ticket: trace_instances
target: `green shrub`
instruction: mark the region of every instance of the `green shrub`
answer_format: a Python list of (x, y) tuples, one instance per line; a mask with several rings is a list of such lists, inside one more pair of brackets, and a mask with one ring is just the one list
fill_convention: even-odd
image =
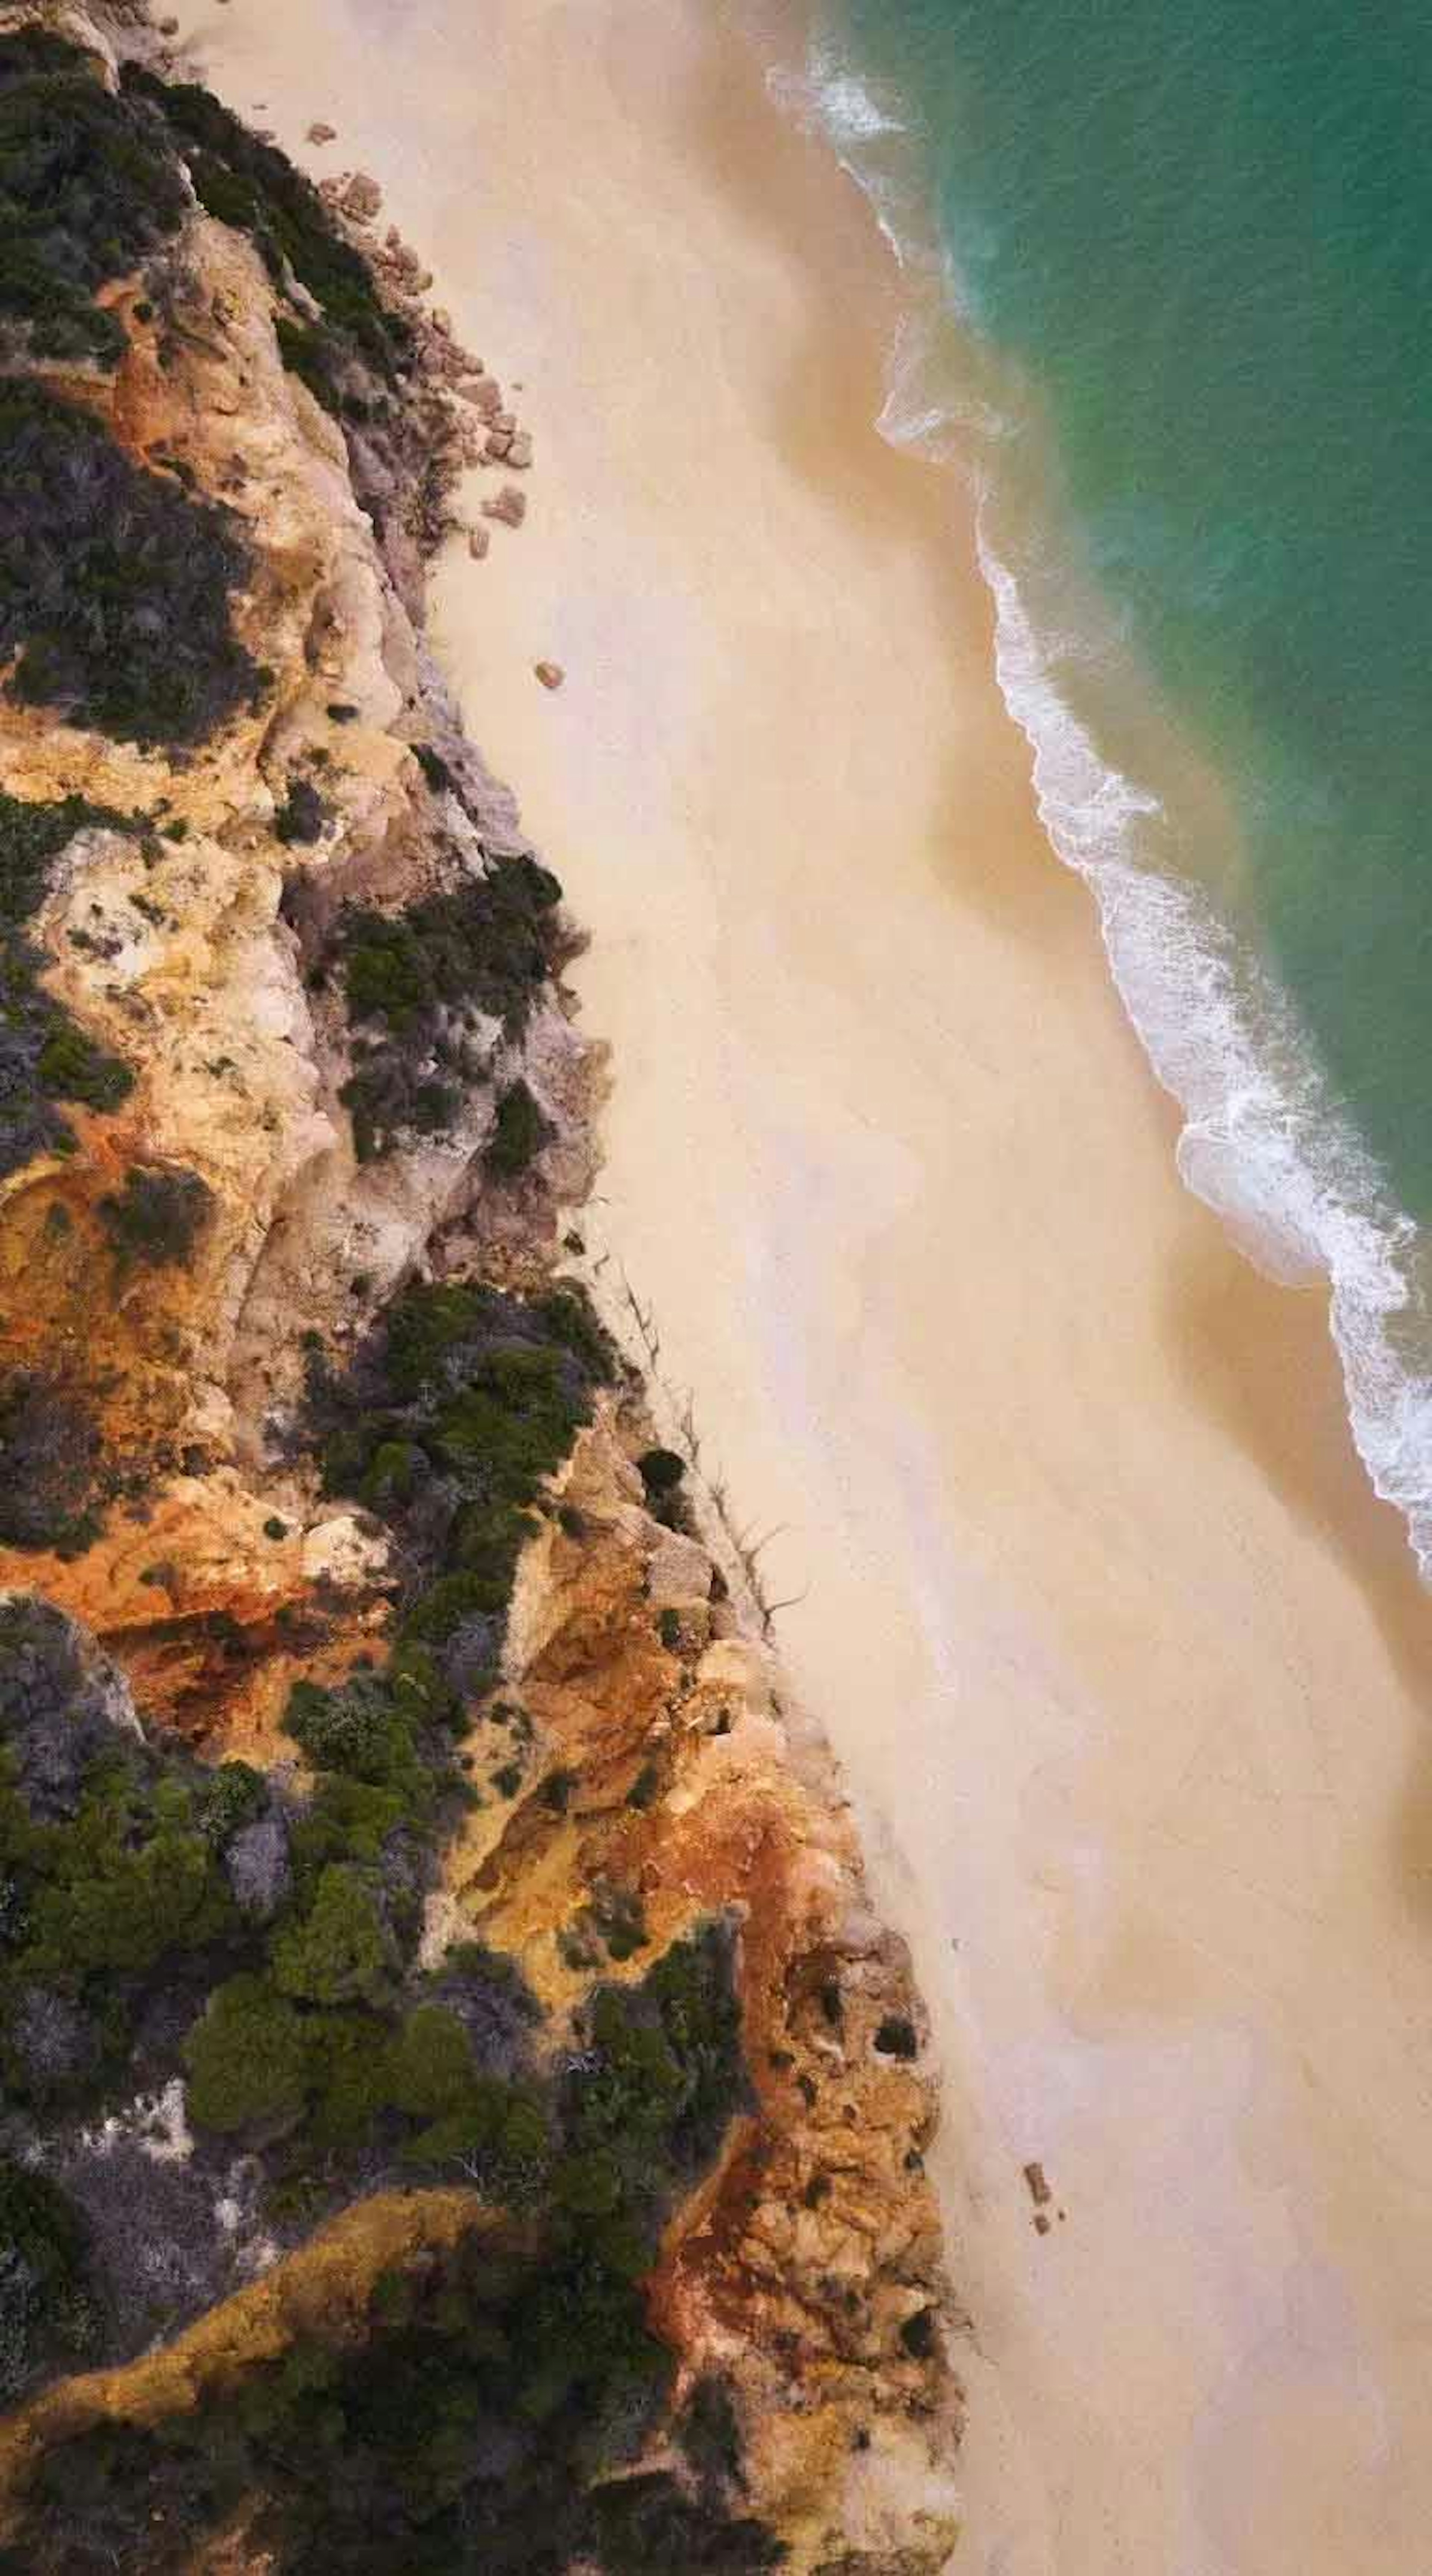
[[(525, 856), (491, 862), (487, 872), (390, 916), (354, 906), (341, 918), (322, 971), (339, 970), (351, 1025), (362, 1044), (343, 1096), (352, 1116), (360, 1160), (383, 1154), (405, 1133), (442, 1133), (458, 1115), (464, 1091), (485, 1069), (470, 1036), (478, 1014), (500, 1021), (509, 1037), (519, 1037), (556, 956), (552, 918), (562, 890), (555, 879)], [(516, 1097), (497, 1149), (500, 1156), (536, 1151), (547, 1139), (532, 1122), (542, 1116), (524, 1086), (513, 1086)]]
[(88, 2281), (88, 2232), (82, 2217), (66, 2196), (46, 2175), (8, 2160), (0, 2163), (0, 2401), (15, 2399), (43, 2364), (59, 2359), (77, 2360), (94, 2347), (102, 2323)]
[(118, 317), (95, 306), (97, 287), (131, 272), (181, 225), (188, 201), (177, 161), (164, 139), (127, 99), (108, 93), (83, 53), (60, 39), (32, 29), (0, 38), (0, 203), (4, 235), (0, 248), (0, 340), (10, 358), (114, 361), (126, 345)]
[(681, 1483), (686, 1473), (686, 1459), (668, 1448), (653, 1447), (637, 1459), (637, 1468), (649, 1496), (663, 1496), (675, 1490)]
[(208, 214), (250, 235), (280, 290), (295, 280), (321, 309), (320, 321), (285, 317), (280, 326), (280, 352), (327, 408), (341, 416), (372, 413), (412, 367), (412, 332), (405, 316), (385, 306), (370, 264), (346, 240), (317, 190), (278, 148), (255, 137), (212, 94), (196, 84), (168, 84), (134, 63), (123, 75), (126, 97), (145, 100), (164, 121), (174, 145), (186, 162), (195, 192)]
[(118, 1108), (133, 1087), (133, 1074), (129, 1067), (94, 1041), (59, 1010), (54, 1010), (35, 1066), (38, 1089), (55, 1098), (80, 1103), (98, 1111), (111, 1112)]
[(904, 2015), (889, 2015), (882, 2020), (875, 2035), (874, 2046), (878, 2052), (904, 2060), (912, 2060), (917, 2056), (919, 2047), (918, 2036), (911, 2020)]
[(279, 1932), (272, 1949), (274, 1979), (280, 1992), (290, 1998), (320, 2004), (381, 2000), (390, 1988), (396, 1950), (372, 1885), (355, 1865), (330, 1863), (321, 1870), (311, 1908), (305, 1917)]
[(506, 1088), (499, 1098), (493, 1131), (484, 1150), (484, 1159), (489, 1169), (506, 1179), (518, 1177), (557, 1134), (523, 1079)]
[(132, 830), (132, 818), (74, 797), (50, 803), (29, 803), (0, 792), (0, 1178), (19, 1168), (37, 1153), (72, 1149), (71, 1129), (51, 1103), (55, 1097), (79, 1098), (97, 1107), (114, 1108), (133, 1084), (128, 1069), (85, 1037), (38, 981), (47, 960), (25, 929), (48, 892), (53, 863), (79, 830), (89, 827)]
[(290, 783), (285, 800), (276, 815), (274, 828), (277, 838), (286, 844), (313, 844), (320, 838), (328, 808), (310, 780), (297, 778)]
[(51, 394), (35, 381), (0, 382), (0, 555), (6, 574), (0, 590), (0, 656), (15, 658), (8, 691), (23, 703), (58, 708), (68, 721), (144, 745), (185, 745), (203, 740), (258, 693), (257, 669), (230, 629), (229, 599), (247, 577), (247, 555), (228, 512), (191, 499), (170, 480), (138, 466), (94, 415)]
[(197, 1236), (211, 1209), (213, 1195), (198, 1174), (179, 1168), (130, 1166), (121, 1191), (101, 1198), (98, 1212), (124, 1265), (139, 1263), (152, 1267), (184, 1265), (189, 1261)]
[(201, 2126), (225, 2134), (256, 2122), (292, 2119), (301, 2111), (309, 2079), (309, 2058), (304, 2021), (298, 2010), (258, 1974), (244, 1973), (217, 1989), (184, 2044), (190, 2116)]
[(52, 1373), (34, 1367), (0, 1370), (0, 1545), (73, 1554), (90, 1544), (98, 1526), (94, 1511), (101, 1446), (98, 1429), (82, 1396)]
[(196, 1806), (200, 1829), (215, 1847), (222, 1848), (233, 1836), (262, 1812), (267, 1802), (267, 1788), (263, 1775), (244, 1760), (229, 1760), (214, 1768), (202, 1785)]
[(643, 1764), (627, 1794), (627, 1804), (639, 1810), (645, 1810), (653, 1804), (660, 1786), (660, 1774), (657, 1765), (649, 1761)]

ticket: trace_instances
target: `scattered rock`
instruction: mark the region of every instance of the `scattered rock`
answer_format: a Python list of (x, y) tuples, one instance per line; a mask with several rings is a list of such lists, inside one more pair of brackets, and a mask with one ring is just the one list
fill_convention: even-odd
[(504, 461), (508, 458), (512, 441), (512, 433), (495, 426), (488, 432), (483, 451), (484, 460), (490, 462)]
[(450, 313), (446, 308), (435, 308), (430, 317), (433, 328), (444, 338), (451, 338), (453, 325)]
[(171, 15), (161, 19), (157, 23), (158, 32), (165, 37), (172, 37), (179, 32), (179, 20)]
[(322, 145), (335, 140), (337, 131), (332, 125), (320, 120), (315, 120), (307, 130), (307, 139), (311, 144)]
[(1041, 2162), (1033, 2161), (1024, 2166), (1024, 2177), (1032, 2199), (1037, 2208), (1043, 2208), (1053, 2197)]
[(292, 1881), (287, 1836), (278, 1815), (269, 1814), (254, 1821), (234, 1835), (223, 1864), (235, 1902), (246, 1916), (268, 1921), (284, 1901)]
[(382, 191), (378, 183), (368, 174), (358, 171), (348, 180), (339, 200), (343, 212), (356, 222), (366, 224), (375, 219), (382, 205)]
[(491, 544), (490, 533), (486, 528), (473, 527), (468, 530), (468, 550), (472, 560), (482, 560), (487, 556)]
[(493, 424), (501, 407), (501, 391), (495, 379), (485, 377), (459, 387), (462, 398), (475, 406), (483, 420)]
[(512, 468), (518, 470), (527, 470), (532, 463), (533, 445), (530, 433), (518, 430), (512, 437), (507, 450), (507, 461)]
[(483, 515), (514, 528), (520, 527), (524, 521), (527, 507), (526, 496), (513, 486), (505, 485), (495, 499), (482, 503)]
[(534, 666), (535, 675), (543, 686), (550, 691), (554, 691), (562, 686), (565, 675), (562, 667), (549, 660), (540, 660)]

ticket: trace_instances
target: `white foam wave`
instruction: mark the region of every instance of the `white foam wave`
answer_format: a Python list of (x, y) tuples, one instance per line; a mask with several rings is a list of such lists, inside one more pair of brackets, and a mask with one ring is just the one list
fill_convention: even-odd
[(1219, 1213), (1240, 1246), (1262, 1270), (1289, 1284), (1325, 1274), (1332, 1286), (1332, 1319), (1357, 1446), (1377, 1492), (1403, 1510), (1421, 1571), (1432, 1577), (1432, 1376), (1398, 1345), (1418, 1299), (1411, 1274), (1416, 1228), (1387, 1198), (1377, 1167), (1330, 1096), (1287, 1001), (1264, 968), (1236, 942), (1200, 890), (1157, 874), (1140, 857), (1140, 841), (1158, 802), (1108, 766), (1056, 687), (1013, 574), (991, 547), (981, 511), (979, 558), (996, 605), (996, 661), (1002, 693), (1031, 746), (1040, 819), (1057, 854), (1092, 888), (1116, 985), (1157, 1076), (1185, 1112), (1177, 1162), (1186, 1185)]
[[(979, 559), (996, 606), (997, 670), (1005, 700), (1031, 746), (1039, 814), (1055, 852), (1092, 888), (1115, 983), (1158, 1078), (1185, 1113), (1176, 1159), (1186, 1186), (1214, 1209), (1257, 1267), (1288, 1284), (1325, 1275), (1355, 1441), (1376, 1492), (1403, 1511), (1422, 1576), (1432, 1581), (1432, 1330), (1416, 1275), (1417, 1227), (1389, 1200), (1379, 1170), (1331, 1096), (1286, 997), (1196, 887), (1150, 865), (1150, 830), (1164, 820), (1157, 799), (1107, 764), (1056, 684), (1052, 672), (1079, 651), (1077, 640), (1039, 636), (1013, 572), (994, 549), (984, 501), (979, 512)], [(869, 199), (912, 292), (891, 356), (879, 429), (890, 441), (940, 459), (957, 453), (957, 432), (972, 429), (989, 457), (1014, 428), (991, 401), (936, 384), (940, 312), (971, 322), (971, 299), (953, 256), (928, 223), (913, 155), (886, 140), (909, 132), (896, 107), (871, 91), (845, 60), (815, 50), (804, 77), (772, 76), (781, 103), (820, 128)]]
[(813, 49), (807, 70), (797, 74), (780, 67), (768, 73), (767, 88), (780, 106), (797, 113), (803, 121), (817, 119), (834, 145), (904, 134), (909, 127), (888, 99), (882, 99), (862, 75), (847, 62), (818, 46)]

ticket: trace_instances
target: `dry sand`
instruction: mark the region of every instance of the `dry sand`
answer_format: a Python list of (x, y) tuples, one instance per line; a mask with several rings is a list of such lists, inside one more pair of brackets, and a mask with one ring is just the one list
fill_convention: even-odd
[[(1318, 1299), (1264, 1286), (1174, 1182), (1171, 1122), (1112, 1000), (1088, 898), (1051, 858), (1031, 813), (1026, 756), (994, 693), (987, 609), (956, 479), (894, 455), (873, 435), (894, 282), (860, 199), (766, 104), (756, 64), (709, 0), (240, 0), (187, 21), (220, 87), (316, 167), (376, 170), (467, 340), (509, 377), (538, 443), (527, 528), (446, 567), (438, 631), (473, 728), (596, 936), (581, 979), (590, 1021), (618, 1050), (603, 1200), (592, 1217), (660, 1318), (670, 1376), (687, 1386), (747, 1514), (786, 1526), (769, 1559), (789, 1661), (842, 1753), (890, 1909), (914, 1937), (948, 2070), (945, 2169), (954, 2269), (973, 2314), (964, 2569), (1017, 2576), (1420, 2576), (1432, 2560), (1432, 2303), (1426, 2217), (1432, 2171), (1427, 1601), (1351, 1457)], [(1039, 2157), (1068, 2216), (1037, 2236), (1020, 2166)], [(301, 142), (316, 115), (340, 129), (321, 152)], [(544, 657), (568, 674), (554, 695), (532, 677)]]

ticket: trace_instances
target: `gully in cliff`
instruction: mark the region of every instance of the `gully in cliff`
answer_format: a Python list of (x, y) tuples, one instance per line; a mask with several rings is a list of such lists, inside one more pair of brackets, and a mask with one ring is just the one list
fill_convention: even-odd
[(584, 1279), (570, 1214), (590, 1184), (599, 1055), (574, 1026), (561, 891), (466, 740), (421, 638), (423, 575), (482, 427), (528, 461), (492, 380), (419, 303), (413, 254), (365, 245), (373, 205), (324, 192), (173, 67), (142, 9), (0, 10), (0, 606), (4, 1027), (0, 1037), (0, 2498), (8, 2566), (173, 2567), (935, 2571), (954, 2541), (938, 2228), (922, 2162), (935, 2111), (902, 1949), (870, 1915), (848, 1817), (824, 1762), (787, 1733), (780, 1672)]

